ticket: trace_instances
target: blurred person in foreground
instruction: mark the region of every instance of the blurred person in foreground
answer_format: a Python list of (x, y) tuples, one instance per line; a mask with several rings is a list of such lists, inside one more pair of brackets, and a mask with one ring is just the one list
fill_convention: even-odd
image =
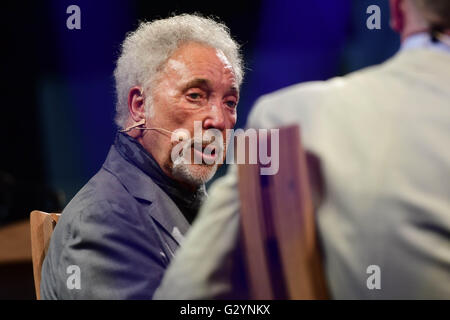
[[(427, 298), (450, 299), (450, 24), (450, 0), (391, 0), (391, 27), (400, 34), (402, 44), (399, 52), (385, 63), (326, 81), (319, 81), (295, 85), (261, 97), (250, 114), (247, 126), (254, 128), (275, 128), (299, 123), (305, 150), (320, 159), (325, 186), (321, 202), (315, 203), (319, 236), (324, 252), (324, 266), (331, 297), (337, 299), (416, 299)], [(233, 280), (236, 273), (239, 227), (239, 199), (236, 167), (232, 166), (226, 176), (215, 182), (197, 220), (189, 232), (182, 247), (169, 267), (155, 295), (157, 299), (204, 299), (242, 296)], [(366, 283), (368, 276), (366, 270), (369, 265), (378, 265), (381, 271), (381, 289), (369, 290)]]
[[(117, 97), (116, 122), (120, 130), (102, 168), (77, 194), (66, 207), (54, 231), (42, 271), (41, 294), (42, 299), (151, 299), (165, 270), (182, 241), (206, 195), (204, 185), (214, 174), (221, 161), (203, 161), (217, 159), (226, 152), (205, 151), (204, 141), (193, 143), (195, 121), (200, 125), (199, 131), (215, 129), (220, 136), (235, 125), (240, 83), (243, 75), (238, 45), (231, 37), (226, 26), (208, 18), (185, 14), (142, 24), (136, 30), (126, 36), (115, 71)], [(182, 153), (200, 156), (200, 162), (190, 162), (188, 158), (173, 158), (172, 149), (182, 143)], [(180, 137), (173, 134), (182, 130)]]

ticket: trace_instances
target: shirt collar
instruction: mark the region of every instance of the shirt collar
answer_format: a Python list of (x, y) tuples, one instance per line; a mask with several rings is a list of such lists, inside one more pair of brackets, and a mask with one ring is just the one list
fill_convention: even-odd
[(420, 33), (414, 34), (406, 38), (403, 42), (401, 46), (400, 50), (403, 51), (414, 49), (424, 48), (428, 48), (446, 51), (446, 52), (450, 53), (450, 47), (448, 43), (450, 39), (450, 36), (442, 34), (439, 36), (446, 42), (444, 43), (443, 41), (433, 42), (430, 35), (424, 31)]

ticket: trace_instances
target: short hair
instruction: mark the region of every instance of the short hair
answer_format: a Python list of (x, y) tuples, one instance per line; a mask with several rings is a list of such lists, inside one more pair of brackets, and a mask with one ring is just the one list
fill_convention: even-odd
[(228, 27), (212, 18), (203, 17), (198, 14), (183, 14), (149, 22), (142, 22), (134, 32), (128, 33), (121, 47), (121, 52), (114, 72), (116, 92), (116, 111), (115, 122), (121, 128), (125, 127), (128, 116), (128, 94), (131, 87), (136, 86), (141, 86), (146, 90), (151, 90), (158, 75), (173, 52), (183, 44), (189, 42), (195, 42), (221, 50), (229, 61), (233, 69), (238, 87), (241, 85), (243, 77), (242, 59), (237, 42), (232, 39)]
[(450, 29), (450, 0), (412, 0), (413, 2), (421, 13), (426, 22), (433, 28), (440, 29)]

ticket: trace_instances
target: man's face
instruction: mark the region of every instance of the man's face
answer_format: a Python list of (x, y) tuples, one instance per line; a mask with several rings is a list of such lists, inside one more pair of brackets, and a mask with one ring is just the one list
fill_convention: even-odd
[[(185, 129), (190, 133), (190, 137), (194, 137), (194, 121), (201, 123), (202, 131), (209, 129), (215, 129), (219, 131), (224, 142), (226, 141), (225, 131), (233, 128), (236, 122), (236, 108), (238, 100), (238, 92), (235, 75), (227, 59), (221, 51), (210, 47), (195, 43), (189, 43), (181, 46), (174, 52), (167, 62), (152, 92), (152, 105), (150, 114), (147, 119), (147, 127), (158, 127), (173, 131), (177, 129)], [(172, 143), (170, 137), (158, 131), (146, 131), (141, 142), (146, 150), (150, 152), (166, 174), (176, 180), (190, 187), (195, 187), (209, 180), (214, 174), (217, 169), (218, 164), (194, 164), (193, 157), (198, 156), (207, 158), (202, 148), (194, 148), (193, 140), (189, 150), (192, 155), (190, 163), (173, 163), (171, 155), (172, 149), (176, 143)], [(207, 142), (203, 141), (205, 147)]]

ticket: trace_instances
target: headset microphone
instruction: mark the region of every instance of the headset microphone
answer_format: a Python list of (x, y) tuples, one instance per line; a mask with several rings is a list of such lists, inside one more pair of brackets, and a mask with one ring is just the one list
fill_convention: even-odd
[(188, 135), (183, 131), (175, 132), (162, 128), (152, 127), (154, 128), (146, 127), (140, 127), (141, 125), (145, 125), (145, 119), (143, 119), (125, 129), (119, 130), (119, 132), (128, 132), (132, 130), (132, 129), (143, 130), (153, 130), (162, 132), (170, 135), (171, 136), (176, 133), (177, 139), (177, 140), (182, 141), (187, 139)]

